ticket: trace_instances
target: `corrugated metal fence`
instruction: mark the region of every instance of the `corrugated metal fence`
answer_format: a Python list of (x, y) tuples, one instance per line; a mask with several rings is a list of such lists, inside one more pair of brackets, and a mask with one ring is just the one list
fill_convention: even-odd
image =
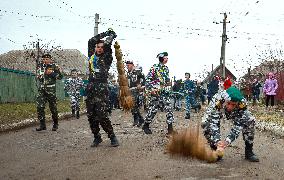
[[(37, 95), (37, 89), (36, 85), (35, 76), (33, 73), (26, 71), (22, 71), (4, 68), (0, 68), (0, 103), (17, 102), (34, 102)], [(61, 100), (65, 98), (64, 85), (64, 80), (60, 81), (58, 79), (56, 86), (57, 93), (57, 97), (60, 101)]]

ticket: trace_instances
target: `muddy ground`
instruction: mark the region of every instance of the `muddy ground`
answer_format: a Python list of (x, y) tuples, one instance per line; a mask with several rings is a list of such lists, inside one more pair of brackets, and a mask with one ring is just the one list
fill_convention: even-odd
[[(219, 162), (211, 164), (193, 159), (178, 157), (172, 157), (165, 152), (165, 147), (168, 141), (166, 134), (165, 114), (161, 112), (157, 114), (154, 121), (151, 126), (153, 130), (153, 135), (145, 135), (140, 127), (132, 127), (132, 119), (131, 115), (119, 110), (115, 110), (111, 118), (117, 136), (120, 142), (120, 147), (110, 147), (110, 142), (106, 135), (101, 129), (103, 141), (99, 147), (95, 148), (90, 147), (93, 137), (90, 131), (87, 119), (85, 115), (78, 119), (71, 119), (60, 122), (59, 130), (56, 132), (51, 131), (51, 124), (48, 124), (48, 130), (43, 132), (36, 132), (34, 127), (29, 127), (21, 130), (0, 134), (0, 180), (11, 179), (91, 179), (97, 180), (104, 179), (128, 179), (132, 180), (137, 179), (284, 179), (284, 139), (267, 132), (263, 132), (257, 131), (255, 141), (255, 152), (260, 158), (260, 163), (254, 163), (244, 160), (244, 144), (241, 136), (232, 146), (227, 149), (223, 160)], [(193, 113), (190, 120), (184, 120), (184, 112), (175, 112), (175, 128), (180, 129), (196, 123), (200, 118), (202, 113)], [(224, 128), (228, 129), (230, 123), (225, 123)]]

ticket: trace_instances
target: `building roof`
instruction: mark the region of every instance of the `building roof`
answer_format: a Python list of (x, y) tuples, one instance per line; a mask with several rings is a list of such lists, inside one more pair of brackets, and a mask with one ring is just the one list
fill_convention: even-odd
[[(56, 50), (51, 52), (52, 59), (60, 66), (64, 74), (70, 74), (71, 69), (75, 69), (80, 70), (81, 74), (86, 74), (87, 60), (89, 59), (78, 50), (74, 49), (65, 49), (63, 50)], [(0, 55), (0, 67), (5, 68), (18, 70), (23, 71), (29, 71), (35, 73), (36, 65), (36, 59), (30, 55), (32, 51), (33, 50), (13, 50), (6, 53)]]
[[(210, 72), (206, 78), (201, 82), (206, 83), (207, 83), (216, 75), (221, 76), (222, 73), (221, 68), (223, 66), (219, 65), (214, 69), (214, 70)], [(235, 75), (226, 67), (225, 68), (225, 74), (226, 78), (228, 76), (232, 77), (230, 78), (235, 81), (237, 79)]]

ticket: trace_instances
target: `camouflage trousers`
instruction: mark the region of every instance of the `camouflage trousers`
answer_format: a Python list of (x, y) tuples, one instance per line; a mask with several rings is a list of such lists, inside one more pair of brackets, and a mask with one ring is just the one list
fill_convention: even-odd
[(40, 122), (41, 126), (45, 126), (45, 108), (47, 101), (49, 104), (49, 108), (51, 112), (52, 116), (52, 119), (54, 124), (58, 124), (58, 119), (57, 102), (56, 94), (55, 87), (54, 89), (50, 89), (46, 90), (42, 89), (37, 92), (39, 93), (36, 100), (37, 108), (38, 119)]
[(194, 96), (192, 95), (186, 95), (185, 99), (186, 109), (186, 113), (189, 114), (190, 114), (191, 107), (195, 108), (196, 104), (196, 101)]
[(70, 101), (71, 109), (77, 111), (81, 110), (80, 109), (80, 94), (74, 93), (72, 94), (70, 94)]
[[(245, 111), (245, 113), (241, 116), (236, 116), (232, 115), (228, 117), (233, 121), (233, 127), (231, 131), (227, 137), (226, 136), (226, 141), (232, 142), (233, 141), (237, 139), (240, 133), (241, 132), (242, 132), (243, 138), (246, 144), (253, 144), (255, 131), (255, 118), (251, 115), (249, 111)], [(214, 146), (217, 142), (221, 140), (220, 127), (220, 119), (221, 113), (217, 113), (219, 114), (212, 114), (210, 118), (203, 127), (203, 131), (206, 138), (209, 144)]]
[(134, 106), (131, 110), (132, 116), (133, 114), (134, 122), (135, 123), (143, 123), (144, 121), (144, 120), (140, 112), (141, 103), (140, 99), (141, 100), (139, 92), (136, 90), (132, 90), (132, 92), (131, 90), (134, 101)]
[(158, 96), (154, 95), (150, 95), (152, 96), (149, 96), (149, 103), (146, 117), (145, 118), (145, 122), (147, 123), (151, 123), (153, 120), (158, 110), (160, 102), (163, 102), (165, 111), (167, 112), (166, 119), (167, 117), (167, 124), (170, 124), (174, 122), (174, 118), (173, 114), (172, 109), (170, 98), (169, 96), (163, 95)]
[(108, 135), (108, 137), (110, 137), (114, 136), (114, 133), (112, 125), (110, 119), (109, 120), (110, 109), (109, 92), (107, 83), (89, 82), (86, 91), (87, 96), (86, 101), (87, 115), (91, 130), (94, 135), (95, 138), (100, 136), (100, 129), (99, 124)]

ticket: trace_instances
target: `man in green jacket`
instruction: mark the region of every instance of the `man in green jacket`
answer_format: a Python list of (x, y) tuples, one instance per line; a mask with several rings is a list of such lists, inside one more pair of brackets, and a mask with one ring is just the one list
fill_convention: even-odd
[(38, 131), (46, 130), (45, 115), (45, 106), (47, 102), (49, 103), (49, 107), (52, 115), (53, 124), (52, 131), (56, 131), (58, 128), (58, 118), (56, 91), (56, 80), (59, 79), (59, 80), (63, 78), (63, 76), (60, 69), (58, 65), (55, 64), (51, 58), (51, 54), (44, 54), (42, 57), (42, 62), (38, 65), (37, 70), (38, 90), (38, 95), (36, 100), (37, 108), (38, 119), (40, 123), (40, 127), (35, 129)]

